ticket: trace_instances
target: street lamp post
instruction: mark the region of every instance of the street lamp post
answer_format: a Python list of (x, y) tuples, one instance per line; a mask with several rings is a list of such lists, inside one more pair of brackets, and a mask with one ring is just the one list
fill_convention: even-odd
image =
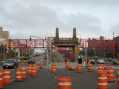
[(31, 43), (32, 41), (31, 34), (29, 39), (30, 43), (29, 53), (30, 54), (28, 55), (30, 60), (32, 57), (32, 44)]
[(46, 42), (46, 54), (47, 66), (50, 62), (50, 57), (49, 54), (50, 56), (49, 51), (50, 51), (49, 44), (50, 46), (48, 39), (49, 38), (45, 38)]

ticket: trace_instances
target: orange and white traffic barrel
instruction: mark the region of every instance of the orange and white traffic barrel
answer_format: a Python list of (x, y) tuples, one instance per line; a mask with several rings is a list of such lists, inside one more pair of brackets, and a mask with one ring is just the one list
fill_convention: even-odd
[(93, 64), (89, 63), (91, 64), (88, 64), (88, 72), (92, 72), (93, 70)]
[(24, 79), (26, 79), (27, 75), (26, 68), (25, 67), (21, 67), (21, 72), (23, 80)]
[(97, 75), (99, 76), (103, 74), (104, 73), (105, 73), (107, 77), (107, 72), (104, 70), (96, 70), (98, 71)]
[(33, 77), (37, 76), (37, 72), (38, 73), (36, 68), (34, 67), (32, 67), (31, 74), (29, 74)]
[(78, 64), (76, 67), (76, 72), (81, 73), (82, 71), (82, 64)]
[(3, 76), (4, 84), (5, 86), (11, 83), (12, 81), (12, 75), (10, 70), (6, 69), (4, 70), (3, 71)]
[(99, 75), (105, 72), (106, 73), (105, 67), (102, 65), (98, 65), (97, 72), (98, 76)]
[(108, 82), (114, 82), (115, 80), (114, 70), (111, 66), (108, 70), (107, 68), (107, 74)]
[(52, 73), (56, 73), (57, 69), (57, 65), (56, 64), (52, 64), (51, 67), (51, 71)]
[(105, 65), (103, 64), (99, 64), (98, 67), (99, 70), (104, 70), (105, 69)]
[(107, 73), (105, 73), (101, 74), (98, 78), (98, 80), (97, 83), (98, 81), (97, 88), (98, 89), (109, 89), (108, 86), (108, 80), (106, 74)]
[(16, 79), (17, 81), (21, 81), (25, 80), (26, 76), (26, 72), (25, 74), (24, 71), (21, 67), (17, 69), (16, 72)]
[(58, 78), (57, 76), (58, 84), (57, 89), (72, 89), (72, 78), (69, 76), (59, 76)]
[(4, 83), (3, 76), (3, 72), (4, 71), (0, 70), (0, 89), (4, 89)]
[(30, 64), (28, 67), (28, 74), (33, 77), (37, 76), (38, 72), (38, 68), (36, 64)]
[(116, 69), (115, 74), (116, 72), (116, 89), (119, 89), (119, 69)]
[(28, 67), (27, 71), (30, 76), (32, 69), (32, 64), (29, 64)]

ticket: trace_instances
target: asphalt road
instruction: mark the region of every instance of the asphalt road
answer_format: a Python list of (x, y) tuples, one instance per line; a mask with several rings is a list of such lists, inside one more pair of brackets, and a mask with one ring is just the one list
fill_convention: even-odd
[[(72, 76), (73, 80), (72, 87), (72, 89), (97, 89), (97, 76), (96, 71), (91, 72), (87, 72), (87, 71), (85, 68), (81, 74), (80, 72), (80, 74), (73, 71), (68, 71), (64, 69), (58, 69), (57, 74), (56, 72), (56, 76), (51, 73), (50, 72), (48, 69), (41, 69), (36, 77), (32, 78), (28, 76), (27, 79), (21, 82), (17, 82), (15, 81), (4, 89), (57, 89), (57, 82), (56, 77), (60, 75), (68, 76)], [(116, 89), (116, 86), (115, 88), (116, 84), (115, 83), (111, 83), (110, 85), (109, 83), (109, 89)]]

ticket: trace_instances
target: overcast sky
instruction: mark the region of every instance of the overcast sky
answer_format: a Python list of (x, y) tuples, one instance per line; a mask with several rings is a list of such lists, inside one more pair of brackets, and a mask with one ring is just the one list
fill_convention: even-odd
[(114, 31), (116, 35), (119, 35), (119, 0), (0, 0), (0, 25), (4, 27), (5, 29), (10, 31), (10, 34), (14, 34), (21, 35), (19, 34), (34, 35), (44, 35), (48, 34), (50, 35), (54, 33), (56, 27), (59, 27), (60, 31), (61, 34), (67, 36), (72, 35), (72, 28), (75, 27), (77, 28), (77, 32), (78, 36), (80, 33), (81, 37), (97, 37), (101, 35), (103, 35), (107, 37), (112, 36), (112, 34)]

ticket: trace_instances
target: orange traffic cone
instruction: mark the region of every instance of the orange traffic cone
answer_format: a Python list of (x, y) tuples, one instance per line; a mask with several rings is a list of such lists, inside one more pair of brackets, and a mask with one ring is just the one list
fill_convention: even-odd
[(82, 69), (82, 64), (78, 64), (76, 68), (76, 72), (81, 73)]
[(56, 79), (58, 80), (58, 84), (57, 89), (72, 89), (72, 78), (69, 76), (60, 76)]
[(0, 70), (0, 89), (4, 89), (4, 85), (3, 76), (3, 72), (4, 71)]
[(12, 75), (10, 70), (6, 69), (4, 70), (3, 71), (3, 76), (4, 84), (5, 86), (11, 83), (12, 81)]
[(98, 84), (97, 89), (108, 89), (108, 81), (105, 70), (101, 75), (100, 73), (100, 76), (98, 78), (98, 83), (97, 86)]
[(56, 64), (52, 64), (51, 67), (51, 71), (52, 73), (56, 73), (57, 67), (57, 65)]

